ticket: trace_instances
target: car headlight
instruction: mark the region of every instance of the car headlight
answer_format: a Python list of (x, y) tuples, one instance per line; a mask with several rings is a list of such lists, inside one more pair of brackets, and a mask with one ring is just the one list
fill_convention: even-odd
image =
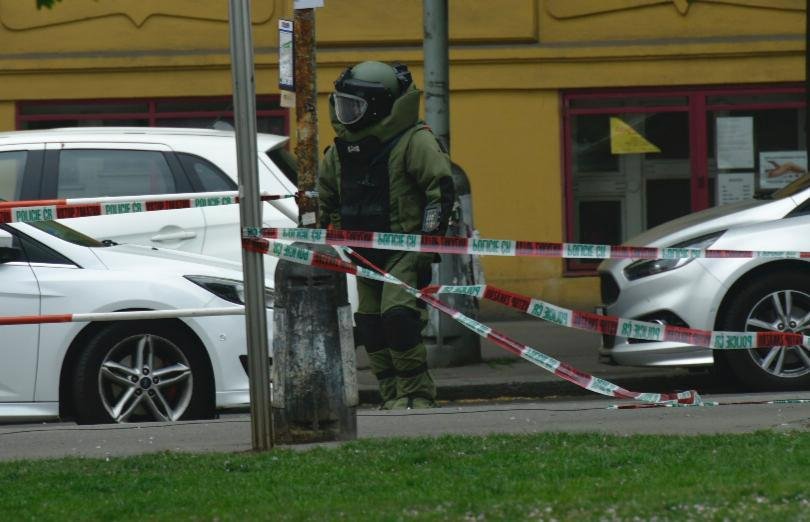
[[(241, 305), (245, 305), (244, 285), (242, 281), (208, 276), (194, 275), (187, 275), (185, 278), (221, 298), (226, 301)], [(265, 306), (272, 309), (274, 302), (274, 290), (265, 286)]]
[[(624, 273), (628, 280), (634, 280), (672, 270), (686, 265), (696, 258), (679, 258), (677, 259), (667, 259), (639, 260), (632, 263), (624, 269)], [(711, 234), (698, 237), (673, 245), (672, 248), (706, 249), (712, 245), (725, 231), (720, 231)]]

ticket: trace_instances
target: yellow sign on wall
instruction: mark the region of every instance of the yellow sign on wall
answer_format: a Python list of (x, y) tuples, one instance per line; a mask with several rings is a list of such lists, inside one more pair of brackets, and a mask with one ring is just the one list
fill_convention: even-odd
[(627, 123), (616, 117), (610, 117), (611, 151), (612, 154), (627, 154), (642, 153), (661, 152), (659, 148), (650, 142)]

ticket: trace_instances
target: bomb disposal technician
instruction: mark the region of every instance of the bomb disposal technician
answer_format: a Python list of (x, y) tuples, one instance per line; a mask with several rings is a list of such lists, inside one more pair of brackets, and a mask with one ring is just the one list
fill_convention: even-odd
[[(347, 230), (444, 235), (455, 198), (449, 158), (431, 131), (418, 117), (420, 95), (406, 66), (367, 61), (346, 69), (335, 82), (335, 90), (330, 97), (330, 115), (337, 137), (326, 153), (320, 169), (318, 183), (321, 226)], [(355, 316), (357, 344), (365, 346), (374, 373), (378, 380), (383, 409), (427, 408), (435, 406), (436, 388), (427, 367), (426, 352), (421, 336), (425, 321), (424, 307), (416, 298), (394, 285), (358, 278), (359, 307)], [(357, 250), (370, 261), (411, 286), (421, 288), (429, 283), (432, 254), (363, 249)]]

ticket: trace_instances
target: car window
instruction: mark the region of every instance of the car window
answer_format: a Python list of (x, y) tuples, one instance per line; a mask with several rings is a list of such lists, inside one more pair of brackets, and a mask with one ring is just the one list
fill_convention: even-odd
[(27, 261), (32, 263), (68, 265), (75, 265), (72, 261), (50, 248), (16, 230), (6, 226), (0, 226), (4, 230), (12, 234), (12, 247), (22, 249), (22, 255), (19, 261)]
[(55, 221), (38, 221), (27, 223), (31, 226), (60, 239), (78, 245), (88, 247), (105, 247), (105, 244), (78, 231)]
[(25, 256), (30, 263), (50, 264), (69, 265), (75, 265), (72, 261), (50, 248), (28, 237), (23, 236), (19, 238)]
[(232, 191), (237, 190), (237, 184), (220, 169), (209, 161), (196, 155), (182, 153), (178, 155), (185, 170), (191, 180), (195, 190), (205, 192)]
[(785, 216), (786, 218), (800, 216), (810, 214), (810, 198), (809, 198), (798, 206)]
[(25, 151), (10, 151), (6, 152), (0, 152), (0, 198), (11, 201), (15, 201), (20, 199), (23, 176), (25, 169), (28, 153)]
[(68, 198), (162, 194), (176, 192), (175, 180), (162, 152), (137, 150), (73, 149), (61, 151), (59, 158), (57, 189), (57, 197)]
[(278, 148), (266, 151), (266, 154), (290, 181), (296, 186), (298, 185), (298, 169), (296, 157), (285, 148), (280, 147)]

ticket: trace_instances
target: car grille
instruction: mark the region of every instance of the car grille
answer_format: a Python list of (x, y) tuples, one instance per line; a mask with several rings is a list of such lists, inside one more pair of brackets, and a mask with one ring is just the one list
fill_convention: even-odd
[(600, 273), (600, 287), (602, 304), (607, 305), (614, 303), (618, 299), (619, 293), (619, 287), (612, 275), (608, 273)]

